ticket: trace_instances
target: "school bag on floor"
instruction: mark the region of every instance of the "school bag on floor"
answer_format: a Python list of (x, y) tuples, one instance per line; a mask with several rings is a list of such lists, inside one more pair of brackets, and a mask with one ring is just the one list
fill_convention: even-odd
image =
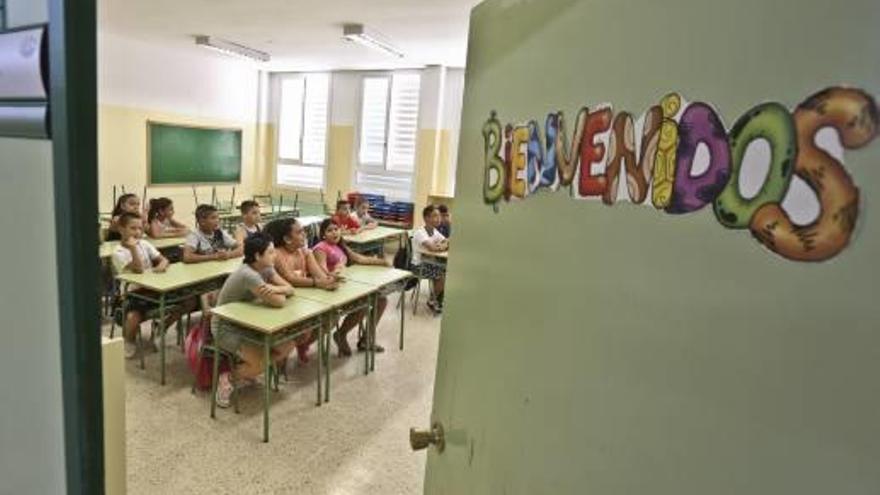
[[(201, 390), (207, 390), (211, 388), (214, 352), (208, 348), (212, 343), (212, 335), (210, 329), (210, 315), (204, 317), (189, 329), (185, 341), (185, 353), (188, 364), (195, 378), (195, 386)], [(221, 354), (220, 373), (229, 371), (228, 361)]]
[[(403, 248), (398, 250), (393, 259), (393, 266), (398, 269), (405, 270), (412, 270), (412, 245), (411, 240), (408, 236), (406, 242)], [(407, 280), (404, 291), (408, 291), (416, 287), (419, 279), (411, 279)]]

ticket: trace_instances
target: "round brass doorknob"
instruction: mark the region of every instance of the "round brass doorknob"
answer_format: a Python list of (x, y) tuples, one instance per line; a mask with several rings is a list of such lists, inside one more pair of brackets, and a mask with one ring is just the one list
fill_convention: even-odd
[(414, 451), (424, 450), (433, 444), (439, 453), (442, 453), (445, 448), (445, 443), (444, 430), (442, 426), (439, 422), (434, 422), (432, 429), (427, 431), (423, 430), (410, 429), (410, 445)]

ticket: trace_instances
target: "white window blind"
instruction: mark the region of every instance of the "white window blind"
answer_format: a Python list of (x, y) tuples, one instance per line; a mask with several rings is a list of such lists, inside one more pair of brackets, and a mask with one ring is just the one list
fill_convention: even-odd
[(324, 171), (326, 160), (330, 78), (329, 74), (309, 74), (304, 76), (296, 76), (284, 77), (281, 82), (281, 99), (279, 116), (278, 147), (278, 159), (276, 181), (280, 185), (313, 189), (321, 189), (324, 185)]
[(363, 81), (362, 108), (360, 134), (360, 145), (359, 160), (361, 165), (384, 165), (388, 106), (388, 92), (390, 79), (386, 77), (366, 77)]
[(322, 189), (324, 182), (324, 175), (323, 168), (298, 165), (288, 165), (279, 163), (277, 173), (277, 184), (293, 187), (312, 189)]
[(416, 157), (421, 75), (412, 73), (400, 73), (389, 76), (368, 76), (363, 79), (359, 157), (359, 165), (356, 179), (358, 188), (362, 192), (385, 195), (389, 198), (411, 200)]
[(306, 77), (306, 90), (303, 132), (303, 152), (302, 161), (306, 164), (324, 166), (326, 159), (329, 92), (329, 76), (325, 74), (311, 74)]
[(281, 83), (281, 109), (279, 117), (279, 129), (278, 133), (279, 151), (279, 158), (284, 159), (299, 161), (301, 154), (301, 143), (303, 112), (304, 90), (304, 78), (285, 78)]
[(388, 134), (388, 153), (386, 167), (389, 170), (405, 172), (413, 172), (415, 167), (416, 143), (418, 124), (420, 89), (420, 74), (394, 74), (392, 82), (392, 88), (390, 118)]

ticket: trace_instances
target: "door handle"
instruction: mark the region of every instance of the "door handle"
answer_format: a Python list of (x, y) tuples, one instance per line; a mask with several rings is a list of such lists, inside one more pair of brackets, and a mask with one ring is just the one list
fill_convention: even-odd
[(434, 444), (439, 454), (445, 450), (445, 435), (443, 425), (436, 421), (432, 426), (430, 430), (417, 430), (413, 428), (410, 429), (410, 442), (411, 448), (415, 451), (423, 450)]

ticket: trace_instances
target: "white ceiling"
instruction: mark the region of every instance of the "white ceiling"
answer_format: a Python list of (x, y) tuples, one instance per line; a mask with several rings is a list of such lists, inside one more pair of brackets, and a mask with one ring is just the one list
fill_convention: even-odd
[[(193, 36), (199, 34), (215, 36), (270, 53), (274, 60), (261, 66), (267, 70), (375, 69), (413, 67), (435, 64), (462, 68), (465, 64), (470, 9), (481, 0), (99, 0), (99, 30), (130, 38), (183, 48), (194, 44)], [(361, 23), (383, 35), (406, 55), (401, 59), (365, 47), (342, 40), (342, 24), (352, 22)]]

